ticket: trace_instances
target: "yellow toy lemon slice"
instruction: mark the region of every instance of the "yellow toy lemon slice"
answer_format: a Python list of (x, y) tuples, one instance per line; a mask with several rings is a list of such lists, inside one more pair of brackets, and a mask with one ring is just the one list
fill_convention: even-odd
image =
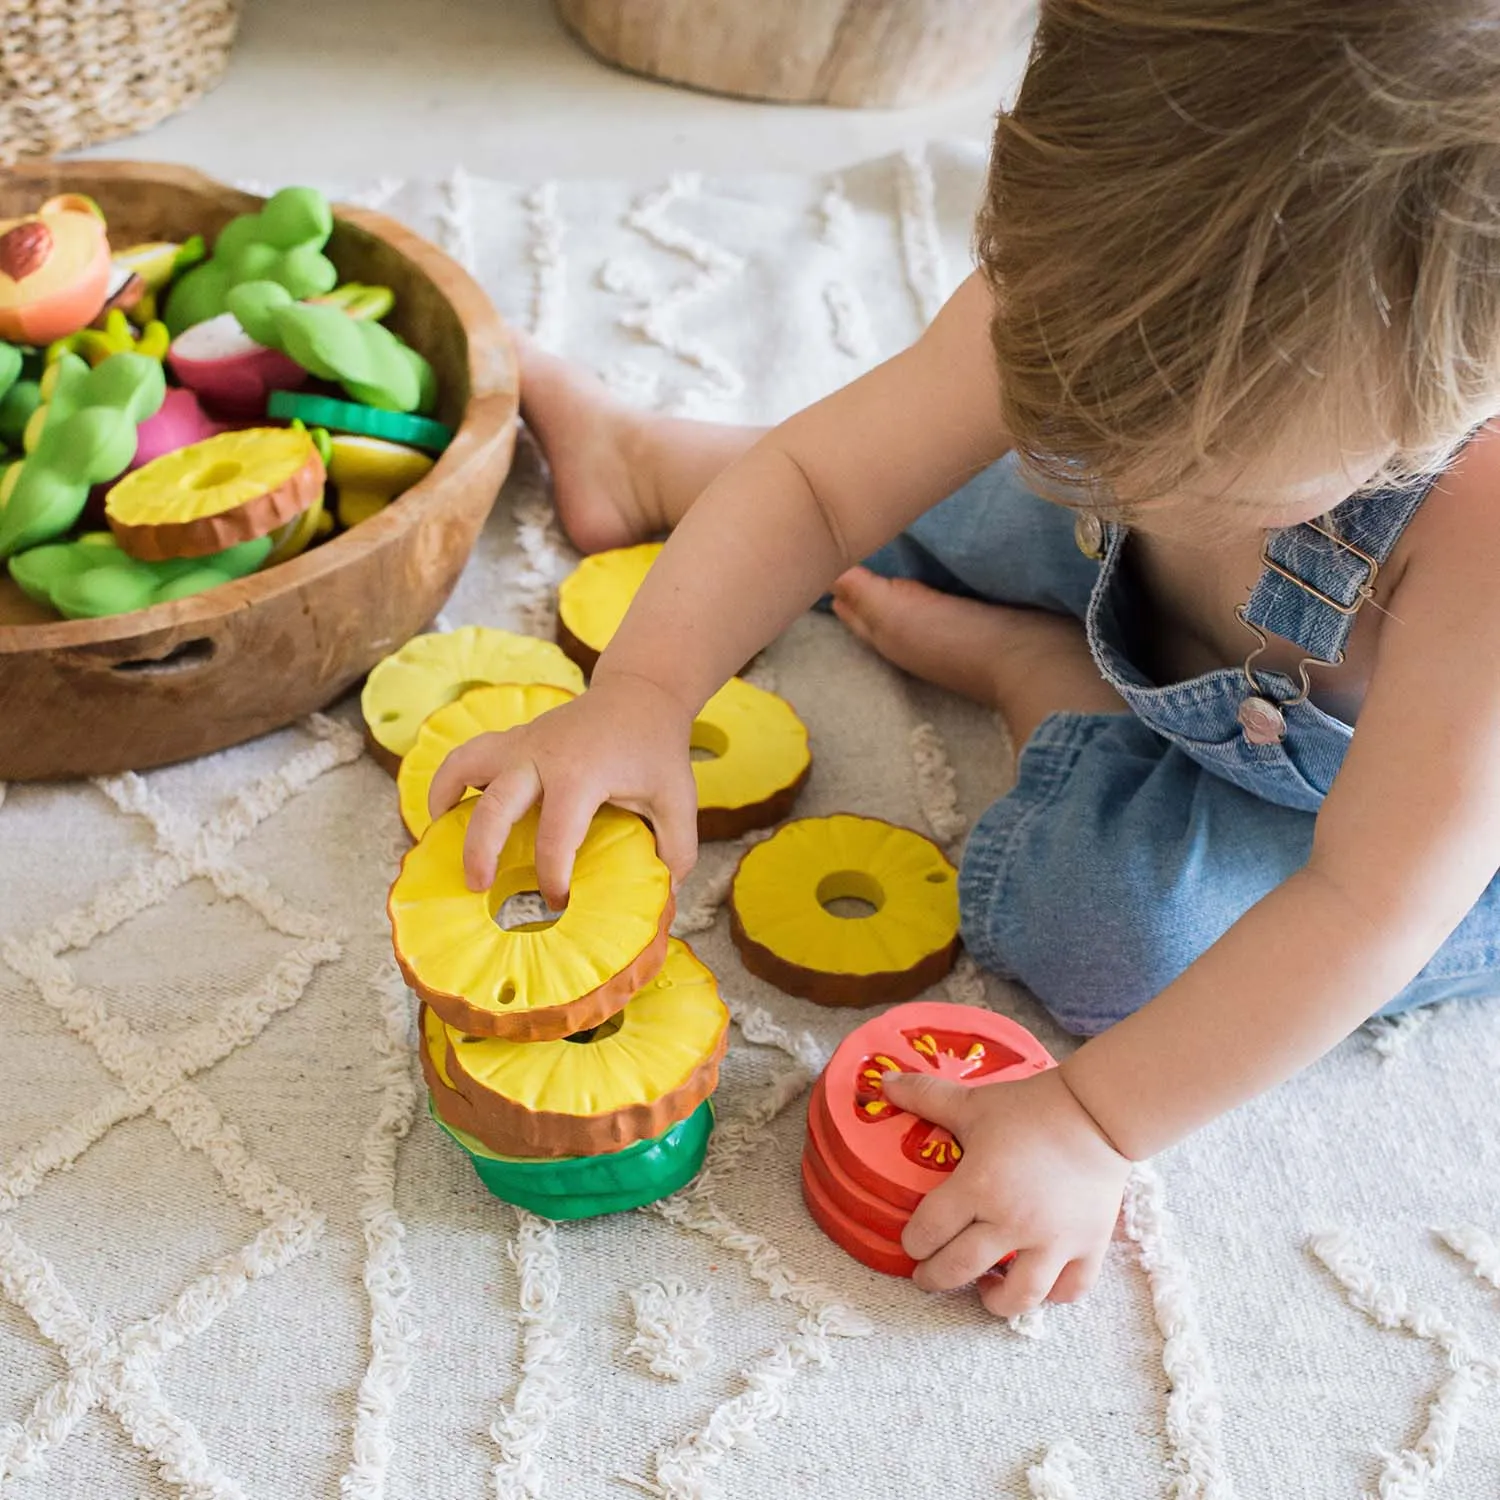
[(205, 556), (272, 532), (312, 506), (322, 495), (325, 474), (322, 460), (307, 431), (265, 428), (228, 432), (159, 457), (116, 483), (106, 498), (106, 519), (123, 549), (143, 561)]
[(577, 854), (568, 905), (555, 921), (506, 929), (496, 921), (510, 897), (537, 890), (535, 847), (538, 811), (534, 808), (514, 826), (504, 847), (492, 888), (476, 893), (466, 888), (462, 860), (463, 844), (475, 801), (462, 802), (432, 823), (404, 860), (387, 902), (395, 955), (408, 984), (446, 1021), (467, 1033), (538, 1042), (595, 1026), (612, 1015), (662, 966), (674, 909), (669, 872), (656, 853), (654, 835), (639, 817), (609, 805), (599, 809)]
[(787, 816), (810, 773), (812, 764), (806, 727), (788, 702), (739, 678), (733, 678), (707, 702), (692, 726), (693, 770), (698, 792), (698, 833), (701, 840), (734, 838), (754, 828), (771, 826)]
[(338, 491), (338, 518), (341, 525), (350, 528), (370, 518), (425, 477), (436, 464), (433, 456), (386, 440), (364, 435), (330, 434), (331, 459), (328, 467), (329, 477)]
[(502, 1155), (549, 1158), (598, 1155), (658, 1136), (687, 1116), (714, 1090), (730, 1021), (713, 976), (685, 943), (672, 939), (663, 968), (627, 1001), (622, 1010), (594, 1029), (561, 1039), (528, 1043), (467, 1035), (438, 1021), (442, 1036), (435, 1037), (430, 1011), (423, 1038), (435, 1069), (450, 1089), (462, 1097), (476, 1137)]
[(789, 992), (828, 1005), (864, 1005), (909, 999), (951, 970), (958, 948), (959, 918), (956, 870), (934, 843), (916, 833), (876, 819), (837, 815), (792, 822), (742, 857), (731, 891), (731, 934), (747, 970)]
[(361, 704), (369, 742), (376, 759), (394, 775), (402, 757), (414, 746), (420, 726), (432, 713), (477, 686), (496, 683), (542, 683), (582, 693), (585, 681), (577, 666), (552, 642), (484, 626), (467, 626), (453, 631), (419, 635), (371, 669), (362, 693)]
[(575, 697), (574, 692), (547, 684), (503, 684), (479, 686), (430, 715), (420, 728), (414, 746), (403, 756), (397, 775), (401, 815), (412, 838), (420, 838), (431, 822), (427, 797), (434, 774), (452, 751), (481, 733), (502, 732), (528, 722)]
[(559, 646), (587, 673), (591, 673), (604, 649), (620, 625), (643, 581), (662, 550), (661, 544), (650, 543), (598, 553), (584, 558), (578, 568), (559, 584), (557, 634)]

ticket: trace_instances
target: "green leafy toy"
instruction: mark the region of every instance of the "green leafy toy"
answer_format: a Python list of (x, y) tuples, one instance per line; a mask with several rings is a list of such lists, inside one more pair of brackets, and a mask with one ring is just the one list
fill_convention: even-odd
[(0, 399), (0, 443), (10, 450), (20, 450), (23, 446), (25, 429), (41, 402), (40, 382), (33, 379), (21, 378), (12, 383)]
[(211, 258), (180, 276), (167, 296), (163, 318), (172, 337), (227, 310), (227, 294), (235, 287), (248, 281), (268, 281), (283, 287), (295, 299), (325, 294), (337, 286), (338, 272), (322, 251), (333, 228), (333, 217), (326, 199), (314, 189), (293, 187), (276, 192), (258, 213), (237, 216), (218, 234)]
[(169, 600), (187, 597), (249, 574), (265, 564), (275, 544), (270, 535), (243, 543), (207, 557), (146, 562), (128, 556), (110, 532), (93, 532), (72, 541), (36, 547), (11, 558), (8, 565), (12, 578), (29, 598), (52, 607), (67, 618), (96, 618), (125, 613)]
[(133, 352), (113, 355), (91, 370), (79, 356), (64, 352), (43, 378), (41, 390), (44, 403), (27, 426), (27, 457), (9, 470), (0, 486), (0, 559), (64, 534), (79, 520), (92, 486), (115, 478), (125, 470), (136, 454), (137, 426), (158, 411), (166, 394), (161, 362)]
[(23, 357), (21, 350), (11, 344), (0, 343), (0, 402), (7, 395), (17, 382), (22, 373)]
[(358, 402), (387, 411), (427, 413), (436, 401), (436, 380), (429, 363), (379, 322), (351, 317), (335, 306), (299, 302), (284, 288), (269, 280), (241, 284), (228, 293), (228, 307), (249, 336), (259, 344), (285, 354), (316, 377), (339, 383)]

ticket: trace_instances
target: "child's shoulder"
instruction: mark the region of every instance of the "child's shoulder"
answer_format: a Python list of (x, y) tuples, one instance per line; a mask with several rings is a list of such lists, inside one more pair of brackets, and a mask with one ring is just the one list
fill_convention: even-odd
[(1402, 540), (1397, 559), (1401, 565), (1391, 609), (1400, 616), (1399, 596), (1419, 585), (1423, 591), (1448, 587), (1468, 592), (1482, 585), (1500, 612), (1500, 418), (1479, 429), (1433, 485)]

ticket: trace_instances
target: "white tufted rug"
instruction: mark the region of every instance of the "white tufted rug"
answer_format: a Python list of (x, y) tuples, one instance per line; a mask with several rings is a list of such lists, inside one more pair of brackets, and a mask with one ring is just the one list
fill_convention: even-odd
[[(0, 1488), (5, 1500), (598, 1498), (624, 1495), (1158, 1497), (1492, 1497), (1500, 1492), (1500, 1274), (1499, 1013), (1477, 1004), (1353, 1038), (1304, 1077), (1139, 1171), (1101, 1286), (1089, 1301), (1013, 1331), (991, 1323), (967, 1295), (936, 1299), (862, 1269), (825, 1241), (802, 1210), (796, 1181), (806, 1080), (854, 1017), (826, 1013), (747, 978), (714, 911), (736, 851), (711, 846), (685, 902), (685, 923), (737, 1006), (710, 1177), (659, 1211), (556, 1229), (494, 1202), (424, 1114), (410, 1047), (410, 1003), (390, 964), (382, 900), (402, 842), (390, 780), (365, 758), (348, 703), (298, 728), (186, 767), (64, 788), (11, 787), (0, 811)], [(872, 164), (832, 178), (519, 188), (457, 176), (426, 188), (381, 182), (360, 192), (435, 235), (476, 270), (505, 311), (641, 400), (684, 412), (771, 419), (820, 394), (910, 338), (962, 273), (981, 156), (957, 147)], [(824, 619), (804, 619), (768, 655), (765, 669), (811, 724), (818, 764), (802, 810), (876, 812), (952, 838), (1004, 784), (1004, 745), (986, 715), (893, 675)], [(549, 587), (565, 564), (534, 463), (523, 456), (446, 619), (547, 626)], [(948, 995), (1001, 1008), (1064, 1047), (1032, 1002), (961, 968)]]

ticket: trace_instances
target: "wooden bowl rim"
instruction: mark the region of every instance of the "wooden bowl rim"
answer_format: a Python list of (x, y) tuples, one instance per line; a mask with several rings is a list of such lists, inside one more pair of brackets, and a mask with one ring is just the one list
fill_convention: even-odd
[[(350, 205), (334, 204), (335, 218), (386, 242), (423, 272), (453, 308), (466, 336), (470, 393), (453, 441), (423, 479), (380, 513), (291, 560), (200, 594), (124, 614), (96, 619), (0, 625), (0, 655), (60, 648), (118, 646), (167, 634), (183, 638), (221, 618), (314, 583), (366, 553), (380, 549), (427, 519), (445, 489), (480, 463), (517, 416), (519, 407), (517, 362), (510, 334), (490, 299), (466, 269), (432, 243), (387, 215)], [(247, 212), (267, 200), (235, 188), (191, 167), (134, 160), (32, 162), (7, 169), (17, 179), (113, 178), (154, 182), (178, 191), (242, 199)]]

